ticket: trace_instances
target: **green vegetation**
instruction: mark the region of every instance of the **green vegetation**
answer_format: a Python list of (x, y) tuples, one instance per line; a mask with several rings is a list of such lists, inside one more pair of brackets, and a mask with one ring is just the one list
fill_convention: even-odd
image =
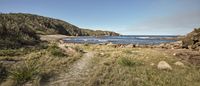
[(120, 59), (119, 57), (118, 63), (123, 66), (129, 66), (129, 67), (133, 66), (138, 65), (139, 61), (137, 61), (133, 59), (126, 57), (121, 57)]
[(51, 55), (59, 57), (63, 57), (67, 54), (64, 54), (62, 50), (55, 44), (53, 44), (48, 48), (48, 52), (49, 51)]
[[(33, 49), (31, 53), (21, 54), (17, 56), (1, 56), (2, 61), (12, 61), (16, 59), (21, 60), (16, 63), (12, 63), (13, 67), (8, 66), (7, 68), (5, 65), (0, 66), (0, 69), (3, 69), (1, 76), (1, 83), (4, 84), (9, 81), (17, 85), (30, 83), (35, 84), (40, 84), (40, 82), (45, 82), (52, 77), (56, 76), (58, 74), (62, 74), (61, 76), (66, 73), (70, 72), (69, 68), (74, 68), (77, 70), (82, 69), (78, 72), (84, 75), (76, 75), (80, 78), (71, 79), (75, 81), (68, 84), (71, 85), (78, 85), (101, 86), (111, 86), (109, 85), (118, 86), (150, 86), (198, 86), (200, 78), (200, 71), (199, 67), (192, 64), (188, 62), (182, 61), (185, 66), (178, 66), (173, 63), (181, 60), (161, 50), (152, 49), (146, 48), (119, 48), (107, 45), (95, 45), (75, 44), (77, 45), (71, 44), (66, 44), (64, 47), (66, 50), (61, 49), (57, 44), (49, 44), (48, 48), (41, 48), (38, 50), (34, 50)], [(172, 70), (161, 70), (157, 68), (157, 64), (161, 61), (166, 61), (172, 68)], [(83, 56), (89, 56), (95, 54), (89, 58), (85, 60), (81, 60), (80, 64), (78, 64), (82, 66), (76, 68), (73, 64), (79, 62), (78, 59), (83, 58), (88, 58)], [(85, 53), (82, 51), (86, 51), (94, 54), (82, 55)], [(57, 52), (54, 54), (52, 53)]]
[[(92, 64), (94, 69), (90, 72), (89, 73), (88, 77), (81, 77), (83, 78), (77, 80), (79, 80), (79, 82), (75, 82), (69, 85), (77, 85), (77, 83), (84, 85), (95, 86), (198, 86), (200, 83), (199, 84), (200, 76), (200, 70), (197, 66), (193, 65), (190, 63), (182, 61), (184, 63), (184, 67), (175, 65), (174, 63), (178, 61), (180, 61), (180, 59), (176, 58), (172, 55), (166, 53), (162, 51), (154, 49), (142, 48), (115, 48), (111, 46), (105, 45), (91, 45), (89, 46), (83, 46), (83, 49), (87, 49), (87, 51), (92, 51), (97, 53), (92, 63), (91, 62), (91, 66)], [(172, 69), (171, 71), (165, 70), (161, 70), (157, 68), (157, 64), (161, 61), (165, 61), (171, 65)], [(132, 52), (130, 55), (130, 51)]]
[(93, 31), (95, 30), (85, 29), (81, 29), (81, 33), (82, 32), (84, 36), (105, 36), (103, 35), (112, 36), (118, 36), (119, 34), (114, 32), (108, 31), (97, 30)]
[(14, 48), (19, 48), (23, 46), (30, 45), (35, 45), (40, 42), (40, 40), (38, 36), (40, 33), (40, 35), (61, 34), (71, 36), (92, 36), (111, 35), (118, 35), (120, 34), (108, 31), (97, 31), (81, 29), (76, 26), (73, 25), (64, 21), (56, 19), (40, 16), (31, 14), (15, 13), (11, 13), (9, 14), (0, 14), (0, 47), (1, 49)]
[[(69, 82), (70, 85), (104, 86), (198, 86), (200, 83), (200, 70), (198, 65), (194, 65), (190, 63), (177, 58), (172, 55), (165, 52), (161, 50), (145, 48), (120, 48), (108, 45), (77, 44), (65, 44), (53, 43), (49, 42), (47, 43), (41, 41), (38, 35), (43, 34), (43, 35), (50, 34), (62, 34), (72, 36), (77, 36), (75, 35), (84, 36), (114, 35), (120, 35), (114, 32), (104, 31), (96, 31), (85, 29), (81, 29), (75, 26), (63, 21), (56, 19), (29, 14), (15, 13), (9, 14), (0, 14), (0, 81), (0, 85), (5, 86), (18, 86), (26, 84), (30, 84), (34, 86), (38, 86), (42, 82), (47, 82), (50, 78), (55, 77), (60, 74), (65, 74), (68, 72), (73, 72), (72, 76), (77, 76), (74, 78), (72, 78), (73, 82)], [(191, 46), (194, 49), (198, 48), (200, 43), (199, 39), (200, 35), (200, 28), (195, 30), (186, 36), (183, 40), (183, 45), (187, 47)], [(172, 68), (172, 70), (161, 70), (157, 68), (157, 64), (161, 61), (166, 61)], [(179, 61), (183, 62), (184, 66), (178, 66), (173, 63)], [(63, 82), (68, 82), (67, 80)], [(84, 58), (86, 59), (79, 59)]]
[[(76, 61), (81, 58), (82, 54), (81, 52), (74, 52), (68, 55), (69, 54), (65, 52), (56, 45), (58, 44), (51, 44), (51, 43), (47, 46), (42, 45), (40, 46), (29, 48), (21, 48), (17, 49), (1, 50), (0, 53), (2, 54), (0, 57), (0, 85), (7, 86), (17, 86), (22, 85), (28, 83), (32, 84), (35, 86), (35, 84), (40, 84), (40, 82), (44, 82), (49, 80), (48, 79), (57, 75), (57, 73), (62, 73), (60, 72), (66, 71), (69, 66)], [(75, 49), (75, 46), (71, 48)]]
[(21, 85), (27, 82), (27, 81), (34, 80), (38, 77), (39, 77), (41, 69), (39, 69), (40, 65), (38, 63), (31, 61), (33, 62), (24, 62), (16, 67), (16, 66), (12, 69), (10, 73), (11, 79), (15, 80), (17, 85)]
[(200, 46), (199, 48), (200, 44), (200, 28), (197, 29), (193, 29), (195, 30), (193, 31), (188, 34), (187, 35), (184, 39), (183, 37), (183, 46), (184, 48), (188, 48), (189, 46), (193, 49), (198, 49), (198, 47), (200, 51)]

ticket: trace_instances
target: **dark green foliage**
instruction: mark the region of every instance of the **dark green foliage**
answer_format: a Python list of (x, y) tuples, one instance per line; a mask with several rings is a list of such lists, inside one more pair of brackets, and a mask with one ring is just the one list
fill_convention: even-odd
[(200, 46), (200, 28), (196, 29), (193, 29), (195, 30), (188, 34), (187, 35), (183, 40), (183, 46), (184, 48), (188, 48), (188, 46), (190, 46), (194, 49)]

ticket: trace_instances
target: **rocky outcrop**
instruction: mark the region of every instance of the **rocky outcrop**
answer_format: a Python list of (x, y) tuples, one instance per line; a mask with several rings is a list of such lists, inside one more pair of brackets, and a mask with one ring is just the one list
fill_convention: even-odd
[(156, 48), (160, 48), (171, 49), (181, 49), (182, 47), (182, 41), (176, 41), (178, 42), (165, 43), (163, 43), (159, 45), (155, 45)]
[(193, 30), (193, 31), (186, 35), (186, 37), (182, 39), (183, 43), (183, 46), (181, 47), (189, 49), (196, 50), (200, 51), (200, 28), (196, 29)]

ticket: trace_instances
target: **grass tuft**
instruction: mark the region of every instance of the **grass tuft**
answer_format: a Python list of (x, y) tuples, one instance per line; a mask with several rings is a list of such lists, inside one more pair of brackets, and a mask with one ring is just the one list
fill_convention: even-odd
[(33, 62), (24, 62), (18, 66), (15, 66), (10, 72), (11, 79), (15, 80), (17, 83), (18, 84), (23, 84), (27, 82), (28, 81), (33, 80), (40, 74), (40, 70), (39, 65), (32, 61)]
[(60, 48), (55, 44), (54, 44), (50, 46), (49, 45), (48, 51), (49, 51), (51, 55), (58, 57), (61, 57), (66, 56)]
[(129, 66), (129, 67), (141, 64), (140, 62), (130, 58), (126, 57), (122, 57), (118, 59), (118, 64), (122, 65), (123, 66)]

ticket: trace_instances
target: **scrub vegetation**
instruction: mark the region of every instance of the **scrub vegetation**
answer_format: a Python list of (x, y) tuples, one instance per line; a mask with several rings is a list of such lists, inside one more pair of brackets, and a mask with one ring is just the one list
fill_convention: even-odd
[[(78, 35), (81, 36), (118, 35), (117, 33), (106, 31), (95, 31), (86, 29), (82, 29), (61, 20), (29, 14), (13, 13), (8, 14), (0, 14), (0, 82), (0, 86), (67, 86), (65, 85), (74, 86), (83, 86), (81, 85), (90, 86), (200, 86), (200, 62), (199, 55), (200, 45), (199, 36), (200, 29), (196, 29), (182, 39), (183, 47), (178, 49), (164, 48), (158, 46), (154, 47), (140, 47), (124, 45), (119, 45), (110, 43), (106, 44), (83, 44), (65, 43), (61, 40), (63, 36), (51, 35), (54, 34), (62, 34), (70, 36), (74, 36)], [(46, 35), (44, 37), (40, 35)], [(188, 49), (182, 49), (184, 48), (190, 48)]]

